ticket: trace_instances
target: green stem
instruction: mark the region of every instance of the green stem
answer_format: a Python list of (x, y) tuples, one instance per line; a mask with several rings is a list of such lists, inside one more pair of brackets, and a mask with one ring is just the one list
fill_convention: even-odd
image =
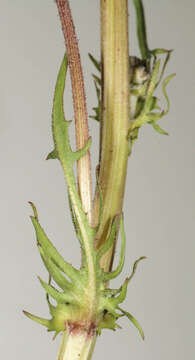
[[(100, 160), (99, 181), (103, 197), (103, 211), (101, 225), (96, 240), (96, 245), (99, 249), (105, 243), (110, 229), (111, 223), (115, 215), (121, 213), (123, 201), (126, 176), (128, 155), (128, 148), (127, 133), (130, 122), (129, 95), (130, 91), (129, 84), (129, 63), (128, 40), (128, 4), (127, 0), (101, 0), (101, 47), (103, 79), (102, 118), (101, 125)], [(113, 247), (104, 255), (101, 265), (106, 272), (110, 269), (113, 255)], [(97, 193), (96, 195), (94, 215), (94, 219), (98, 219), (98, 207), (99, 201)]]
[(142, 59), (146, 60), (150, 57), (150, 53), (147, 42), (147, 36), (145, 18), (143, 5), (141, 0), (133, 0), (136, 12), (136, 16), (137, 32), (139, 46), (142, 58)]

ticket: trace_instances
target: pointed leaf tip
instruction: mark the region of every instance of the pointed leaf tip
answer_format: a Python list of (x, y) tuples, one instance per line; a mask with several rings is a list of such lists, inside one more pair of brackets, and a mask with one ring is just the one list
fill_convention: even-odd
[(149, 124), (151, 124), (156, 132), (162, 135), (164, 135), (168, 136), (169, 135), (168, 132), (167, 132), (158, 125), (156, 121), (153, 121)]
[(147, 257), (145, 256), (141, 256), (140, 258), (136, 260), (133, 266), (133, 269), (131, 275), (127, 278), (128, 282), (129, 283), (133, 277), (136, 271), (138, 264), (141, 260), (147, 259)]
[(92, 54), (88, 53), (88, 55), (90, 59), (94, 65), (97, 70), (100, 71), (101, 71), (101, 62), (95, 59)]
[(49, 153), (46, 158), (46, 160), (53, 159), (58, 159), (58, 154), (56, 149), (55, 149)]
[(23, 310), (24, 315), (31, 319), (32, 320), (46, 327), (49, 327), (50, 325), (50, 320), (45, 319), (32, 314), (28, 312)]
[(64, 293), (60, 292), (51, 285), (48, 284), (44, 281), (38, 276), (38, 278), (43, 288), (49, 296), (50, 296), (54, 299), (55, 299), (57, 303), (63, 303), (67, 301), (70, 301), (70, 297), (72, 301), (72, 297), (67, 294), (67, 297)]
[(125, 316), (130, 320), (137, 329), (139, 332), (143, 340), (145, 339), (144, 331), (143, 330), (141, 326), (137, 320), (135, 319), (133, 315), (126, 311), (120, 308), (119, 309), (124, 315)]
[[(38, 213), (36, 208), (33, 202), (30, 201), (28, 202), (32, 208), (34, 216), (35, 219), (38, 220)], [(31, 218), (33, 217), (31, 216), (30, 216)]]

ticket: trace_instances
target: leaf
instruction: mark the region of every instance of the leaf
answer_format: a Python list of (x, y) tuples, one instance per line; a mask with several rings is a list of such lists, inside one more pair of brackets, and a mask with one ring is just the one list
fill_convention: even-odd
[(99, 181), (99, 165), (97, 165), (96, 168), (96, 181), (97, 189), (99, 196), (99, 211), (98, 224), (96, 228), (96, 233), (99, 229), (102, 221), (103, 211), (103, 207), (104, 203), (103, 199), (103, 195)]
[(30, 206), (31, 205), (34, 215), (35, 218), (38, 222), (38, 213), (36, 208), (33, 202), (29, 201)]
[(63, 107), (63, 96), (68, 64), (68, 59), (66, 54), (63, 60), (59, 71), (55, 90), (54, 99), (52, 118), (52, 125), (53, 135), (55, 147), (55, 151), (57, 151), (59, 159), (62, 164), (64, 170), (67, 172), (68, 167), (67, 165), (71, 166), (74, 161), (73, 157), (73, 153), (71, 149), (70, 144), (68, 130), (71, 122), (65, 120), (64, 112)]
[(96, 93), (98, 100), (98, 104), (100, 104), (101, 98), (101, 91), (99, 87), (98, 86), (96, 81), (94, 81), (95, 89), (96, 89)]
[(58, 159), (58, 154), (56, 149), (53, 150), (53, 151), (49, 153), (46, 159), (46, 160), (53, 159)]
[(126, 278), (122, 286), (121, 285), (121, 290), (119, 295), (115, 298), (112, 299), (112, 301), (115, 305), (115, 306), (121, 303), (125, 300), (127, 292), (127, 288), (131, 280), (135, 273), (138, 263), (142, 260), (146, 258), (147, 257), (142, 256), (134, 263), (132, 272), (130, 276)]
[(122, 288), (116, 289), (111, 289), (107, 288), (103, 290), (103, 292), (104, 296), (109, 297), (110, 295), (110, 297), (114, 296), (119, 293), (120, 293), (121, 289)]
[(160, 66), (160, 59), (156, 61), (152, 70), (151, 79), (150, 79), (148, 88), (146, 96), (145, 107), (148, 108), (149, 106), (150, 101), (152, 97), (153, 93), (156, 88)]
[(119, 218), (119, 214), (118, 216), (115, 216), (112, 222), (111, 227), (110, 233), (108, 238), (105, 243), (100, 249), (97, 254), (97, 260), (98, 262), (102, 259), (101, 258), (111, 247), (113, 245), (116, 238), (116, 234), (117, 226)]
[(88, 53), (90, 54), (88, 54), (90, 59), (94, 65), (96, 69), (100, 72), (101, 70), (101, 62), (95, 59), (92, 54)]
[[(95, 110), (95, 114), (94, 116), (90, 116), (90, 118), (97, 120), (95, 121), (100, 121), (101, 119), (101, 92), (100, 87), (101, 89), (102, 83), (101, 78), (94, 74), (92, 74), (94, 81), (96, 92), (97, 97), (98, 101), (98, 106), (93, 108), (94, 112)], [(90, 53), (89, 56), (94, 65), (99, 72), (101, 73), (101, 62), (98, 62)]]
[(39, 277), (38, 278), (42, 286), (48, 294), (50, 296), (57, 301), (58, 304), (71, 303), (72, 303), (74, 299), (72, 295), (71, 294), (67, 292), (68, 293), (62, 293), (57, 290), (52, 286), (48, 284)]
[(165, 79), (162, 84), (162, 91), (164, 95), (167, 105), (167, 110), (163, 113), (167, 114), (169, 112), (170, 108), (170, 102), (166, 91), (166, 87), (167, 85), (172, 79), (176, 74), (172, 74), (170, 75), (166, 78)]
[(170, 102), (167, 94), (166, 87), (167, 85), (175, 75), (176, 74), (172, 74), (169, 76), (163, 81), (162, 86), (162, 91), (166, 101), (167, 107), (168, 108), (160, 113), (154, 113), (148, 114), (148, 118), (150, 123), (156, 131), (160, 134), (164, 135), (168, 135), (168, 133), (161, 128), (157, 123), (158, 119), (159, 120), (166, 115), (167, 115), (170, 109)]
[(90, 226), (86, 215), (83, 209), (80, 196), (77, 189), (77, 186), (73, 168), (73, 163), (81, 158), (88, 150), (91, 144), (91, 138), (89, 138), (87, 142), (83, 148), (75, 152), (73, 152), (70, 145), (69, 136), (69, 130), (70, 122), (65, 120), (63, 105), (63, 98), (66, 76), (68, 62), (67, 61), (67, 56), (65, 56), (59, 71), (55, 90), (53, 108), (52, 125), (54, 142), (64, 173), (68, 188), (68, 190), (72, 207), (77, 220), (83, 242), (83, 251), (85, 251), (87, 260), (91, 255), (89, 251), (96, 253), (92, 242), (93, 234), (93, 230)]
[(145, 18), (143, 5), (141, 0), (133, 0), (136, 12), (136, 20), (137, 34), (139, 46), (140, 51), (143, 59), (149, 59), (150, 57), (150, 52), (147, 41), (147, 35)]
[(32, 222), (35, 229), (36, 234), (37, 238), (37, 241), (41, 246), (45, 254), (54, 261), (57, 266), (72, 280), (74, 280), (78, 278), (78, 274), (79, 274), (78, 270), (72, 267), (72, 265), (66, 262), (58, 252), (51, 242), (50, 241), (44, 231), (41, 227), (38, 221), (35, 217), (31, 217)]
[(133, 315), (126, 311), (118, 307), (119, 310), (129, 319), (138, 330), (143, 340), (145, 339), (145, 336), (142, 328), (138, 321), (135, 319)]
[(131, 274), (128, 278), (128, 284), (130, 282), (133, 277), (135, 273), (139, 262), (142, 260), (146, 259), (146, 256), (143, 256), (141, 257), (135, 261), (134, 266), (133, 264), (133, 269)]
[(32, 314), (26, 311), (23, 311), (24, 315), (26, 316), (32, 320), (48, 328), (50, 327), (50, 320), (45, 319)]
[(100, 122), (101, 118), (101, 91), (99, 87), (98, 86), (96, 81), (94, 81), (95, 89), (96, 89), (96, 93), (98, 101), (98, 103), (97, 107), (96, 107), (91, 108), (94, 110), (95, 114), (95, 116), (90, 116), (90, 118), (94, 119), (99, 122)]
[(101, 86), (102, 83), (100, 78), (94, 74), (92, 74), (94, 81), (94, 82), (100, 86)]
[(57, 153), (61, 163), (67, 180), (67, 175), (70, 174), (73, 176), (73, 172), (72, 171), (71, 166), (74, 162), (79, 160), (88, 150), (91, 145), (91, 138), (89, 138), (87, 142), (83, 148), (75, 152), (73, 152), (70, 145), (69, 134), (68, 132), (71, 121), (66, 121), (65, 119), (63, 105), (63, 96), (64, 90), (67, 71), (68, 63), (67, 55), (65, 55), (61, 65), (57, 80), (55, 91), (52, 118), (53, 118), (52, 122), (53, 136), (54, 140), (55, 148), (53, 152), (49, 154), (50, 158), (56, 156)]
[(104, 274), (104, 277), (105, 281), (110, 280), (115, 278), (120, 274), (122, 270), (124, 265), (125, 255), (126, 238), (124, 228), (124, 219), (122, 214), (120, 221), (120, 225), (121, 243), (121, 248), (120, 257), (118, 265), (116, 269), (110, 272)]
[(164, 53), (167, 53), (165, 60), (163, 64), (163, 65), (160, 76), (158, 81), (158, 85), (160, 83), (162, 79), (165, 72), (166, 67), (171, 55), (172, 50), (164, 50)]
[(170, 53), (173, 51), (171, 50), (170, 50), (162, 48), (155, 48), (157, 49), (150, 50), (151, 54), (154, 56), (164, 54)]
[(71, 283), (64, 277), (59, 269), (51, 259), (47, 256), (45, 254), (41, 246), (39, 245), (38, 244), (38, 248), (42, 259), (44, 263), (46, 268), (48, 271), (50, 275), (56, 283), (62, 290), (66, 291), (71, 288)]
[(91, 145), (92, 141), (91, 137), (90, 136), (87, 142), (84, 147), (77, 151), (73, 152), (72, 152), (74, 160), (75, 161), (77, 161), (85, 155), (85, 154), (89, 149)]
[(158, 110), (160, 110), (160, 107), (158, 105), (158, 98), (154, 96), (152, 96), (149, 107), (149, 111)]
[(150, 122), (150, 123), (153, 127), (155, 131), (162, 135), (170, 135), (158, 125), (156, 121), (154, 121)]

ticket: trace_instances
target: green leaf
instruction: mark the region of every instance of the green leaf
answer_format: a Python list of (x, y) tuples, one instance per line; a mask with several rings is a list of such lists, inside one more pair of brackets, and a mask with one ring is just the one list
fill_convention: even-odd
[(38, 213), (36, 208), (33, 202), (29, 201), (28, 203), (31, 205), (35, 219), (38, 221)]
[(94, 82), (100, 86), (101, 86), (102, 83), (100, 78), (94, 74), (92, 74), (94, 81)]
[(111, 228), (109, 236), (104, 245), (100, 249), (97, 254), (97, 260), (98, 262), (102, 259), (101, 258), (111, 247), (113, 245), (116, 238), (116, 234), (117, 226), (119, 219), (120, 216), (118, 215), (119, 216), (115, 216), (111, 225)]
[(122, 214), (120, 221), (120, 225), (121, 243), (121, 248), (120, 257), (118, 265), (116, 269), (110, 272), (104, 274), (104, 278), (106, 281), (109, 280), (116, 278), (121, 272), (123, 268), (124, 264), (125, 257), (125, 253), (126, 239), (124, 227), (124, 218)]
[(79, 239), (80, 241), (81, 239), (81, 235), (78, 222), (75, 215), (74, 210), (72, 206), (71, 199), (70, 200), (70, 195), (68, 192), (68, 199), (70, 211), (73, 225), (77, 236)]
[(47, 256), (45, 254), (41, 246), (39, 245), (38, 244), (38, 248), (42, 259), (44, 263), (46, 268), (48, 271), (50, 275), (56, 283), (62, 290), (66, 291), (71, 288), (71, 283), (64, 277), (59, 269), (51, 259)]
[(167, 85), (175, 75), (176, 74), (172, 74), (169, 76), (163, 81), (162, 86), (162, 91), (166, 101), (167, 107), (168, 108), (160, 113), (152, 113), (148, 114), (148, 118), (150, 123), (156, 131), (160, 134), (164, 135), (168, 135), (168, 133), (161, 128), (157, 123), (158, 119), (159, 120), (166, 115), (167, 115), (170, 109), (170, 102), (167, 94), (166, 87)]
[(117, 319), (121, 316), (112, 316), (114, 315), (108, 312), (104, 314), (102, 319), (97, 330), (97, 334), (100, 335), (101, 335), (101, 330), (104, 329), (109, 329), (114, 331), (118, 328), (120, 328), (120, 326), (116, 323)]
[(145, 339), (144, 333), (142, 328), (138, 321), (133, 317), (133, 315), (126, 311), (118, 307), (119, 310), (129, 319), (138, 330), (143, 340)]
[(88, 53), (90, 54), (88, 54), (90, 59), (94, 65), (96, 69), (100, 72), (101, 70), (101, 62), (95, 59), (92, 54)]
[(79, 225), (79, 221), (78, 223), (77, 218), (74, 211), (71, 201), (69, 193), (68, 192), (68, 197), (69, 205), (72, 221), (75, 231), (76, 234), (81, 246), (82, 252), (82, 267), (84, 267), (86, 263), (86, 259), (85, 248), (83, 240), (81, 231)]
[(146, 256), (143, 256), (141, 257), (135, 261), (134, 266), (133, 264), (133, 269), (131, 275), (127, 278), (128, 280), (128, 284), (130, 282), (134, 275), (136, 271), (138, 265), (140, 261), (144, 260), (145, 258), (146, 260)]
[(154, 96), (153, 95), (150, 101), (149, 110), (149, 111), (158, 110), (160, 110), (160, 107), (158, 105), (158, 98)]
[(46, 256), (47, 256), (52, 259), (59, 268), (72, 280), (78, 279), (79, 273), (76, 269), (72, 267), (72, 265), (66, 262), (58, 252), (51, 242), (50, 241), (44, 231), (41, 227), (38, 221), (35, 217), (31, 217), (32, 222), (35, 229), (38, 244), (40, 244)]
[(165, 54), (170, 53), (173, 51), (171, 50), (170, 50), (162, 48), (155, 48), (157, 49), (150, 50), (150, 51), (153, 56)]
[(58, 304), (71, 303), (75, 300), (74, 299), (72, 295), (68, 292), (66, 293), (62, 293), (57, 290), (52, 286), (48, 284), (39, 277), (38, 278), (42, 286), (48, 294), (50, 296), (57, 301)]
[(73, 152), (70, 145), (69, 136), (68, 132), (71, 121), (66, 121), (65, 119), (63, 105), (63, 96), (64, 90), (67, 71), (68, 62), (67, 55), (65, 55), (62, 63), (60, 69), (57, 80), (54, 97), (53, 112), (52, 116), (53, 120), (52, 124), (55, 149), (52, 156), (55, 156), (57, 152), (60, 162), (61, 162), (66, 176), (70, 173), (72, 177), (72, 171), (71, 166), (74, 162), (79, 160), (88, 150), (91, 144), (91, 138), (89, 138), (85, 146), (81, 149), (75, 152)]
[(99, 165), (97, 165), (96, 168), (96, 181), (97, 189), (99, 196), (99, 211), (98, 224), (96, 228), (96, 233), (99, 229), (101, 224), (103, 213), (103, 207), (104, 203), (103, 199), (103, 195), (99, 181)]
[(175, 77), (176, 74), (172, 74), (167, 77), (165, 79), (162, 84), (162, 91), (164, 95), (166, 102), (167, 106), (167, 110), (164, 113), (165, 115), (169, 112), (170, 108), (170, 102), (167, 94), (166, 89), (167, 84), (171, 81), (173, 77)]
[(158, 85), (161, 81), (165, 72), (166, 67), (171, 55), (172, 51), (173, 50), (161, 49), (153, 49), (155, 50), (151, 51), (152, 55), (156, 58), (156, 55), (166, 54), (166, 55), (162, 68), (161, 72), (157, 85), (158, 87)]
[(53, 150), (53, 151), (49, 153), (46, 159), (46, 160), (53, 159), (58, 159), (58, 154), (56, 149)]
[(101, 91), (99, 87), (98, 86), (96, 81), (94, 81), (95, 89), (96, 89), (96, 93), (98, 100), (98, 104), (100, 104), (101, 98)]
[[(95, 115), (94, 116), (90, 116), (90, 118), (97, 120), (95, 121), (100, 121), (101, 119), (101, 87), (102, 83), (101, 78), (100, 78), (94, 74), (92, 74), (94, 80), (95, 90), (96, 88), (96, 93), (98, 101), (98, 106), (93, 108)], [(90, 53), (89, 56), (91, 60), (95, 66), (98, 71), (101, 72), (101, 62), (98, 62)]]
[(142, 59), (146, 59), (146, 60), (150, 58), (150, 51), (148, 47), (147, 37), (146, 24), (145, 19), (144, 8), (141, 0), (133, 0), (136, 12), (136, 18), (137, 34), (139, 46), (142, 58)]
[(90, 116), (90, 118), (94, 119), (99, 122), (101, 121), (101, 92), (97, 85), (98, 84), (94, 81), (95, 86), (96, 90), (97, 97), (98, 101), (98, 105), (97, 106), (92, 108), (94, 110), (95, 114), (94, 116)]
[(162, 135), (169, 135), (166, 131), (161, 128), (156, 121), (153, 121), (149, 123), (153, 126), (153, 127), (156, 132)]
[(150, 79), (148, 88), (146, 96), (145, 107), (148, 108), (154, 91), (156, 88), (156, 86), (158, 81), (158, 77), (160, 66), (160, 58), (159, 61), (158, 59), (154, 65), (151, 76), (151, 79)]
[(137, 266), (140, 261), (144, 259), (146, 259), (147, 258), (143, 256), (136, 260), (133, 266), (133, 269), (131, 275), (127, 278), (125, 280), (121, 288), (120, 294), (116, 297), (112, 299), (112, 301), (115, 305), (115, 306), (121, 303), (125, 300), (127, 292), (127, 288), (136, 271)]
[(26, 316), (32, 320), (48, 328), (50, 327), (50, 320), (45, 319), (32, 314), (26, 311), (23, 311), (24, 315)]
[(104, 289), (102, 293), (104, 294), (104, 296), (108, 297), (112, 297), (118, 294), (119, 292), (120, 294), (121, 288), (117, 289), (111, 289), (107, 288), (105, 289)]
[[(63, 96), (64, 90), (67, 71), (68, 61), (66, 54), (61, 65), (57, 80), (55, 91), (52, 118), (53, 118), (52, 125), (55, 148), (58, 154), (60, 162), (62, 163), (64, 170), (64, 165), (69, 164), (70, 167), (74, 160), (72, 156), (72, 151), (70, 145), (68, 130), (71, 123), (70, 121), (66, 121), (65, 119), (63, 107)], [(65, 166), (65, 169), (67, 169), (67, 166)]]
[(73, 155), (74, 161), (78, 161), (79, 159), (85, 155), (85, 154), (89, 149), (91, 145), (92, 141), (91, 137), (90, 136), (85, 146), (79, 150), (75, 152), (72, 152)]
[(88, 220), (83, 208), (80, 197), (77, 190), (77, 186), (73, 168), (73, 163), (78, 160), (87, 152), (89, 148), (91, 143), (91, 139), (89, 139), (83, 149), (78, 150), (80, 151), (73, 152), (70, 145), (68, 129), (69, 131), (70, 122), (65, 120), (63, 105), (63, 96), (65, 84), (67, 68), (67, 56), (65, 56), (59, 71), (55, 91), (54, 98), (52, 124), (54, 142), (64, 173), (68, 188), (68, 192), (70, 197), (71, 204), (80, 230), (83, 243), (82, 250), (86, 253), (87, 265), (92, 264), (95, 266), (94, 262), (91, 258), (91, 252), (94, 258), (95, 250), (93, 244), (93, 239), (94, 233), (93, 229), (89, 226)]

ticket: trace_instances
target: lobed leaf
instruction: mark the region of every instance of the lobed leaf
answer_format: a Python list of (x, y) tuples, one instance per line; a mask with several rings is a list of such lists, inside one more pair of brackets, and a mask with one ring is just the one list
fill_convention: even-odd
[(66, 262), (53, 245), (48, 238), (44, 231), (35, 217), (31, 217), (32, 222), (35, 229), (38, 244), (40, 244), (46, 256), (47, 256), (52, 259), (55, 263), (60, 269), (62, 271), (72, 280), (74, 280), (78, 278), (78, 276), (79, 272), (70, 264)]
[(71, 303), (74, 301), (74, 298), (69, 292), (65, 293), (60, 292), (57, 290), (52, 286), (48, 284), (39, 277), (39, 280), (42, 286), (45, 290), (49, 296), (50, 296), (57, 301), (58, 304)]
[(46, 268), (53, 279), (60, 288), (65, 291), (69, 290), (71, 287), (71, 283), (64, 277), (59, 269), (52, 260), (52, 259), (45, 255), (45, 254), (41, 246), (39, 245), (38, 244), (38, 248), (42, 259), (44, 263)]

